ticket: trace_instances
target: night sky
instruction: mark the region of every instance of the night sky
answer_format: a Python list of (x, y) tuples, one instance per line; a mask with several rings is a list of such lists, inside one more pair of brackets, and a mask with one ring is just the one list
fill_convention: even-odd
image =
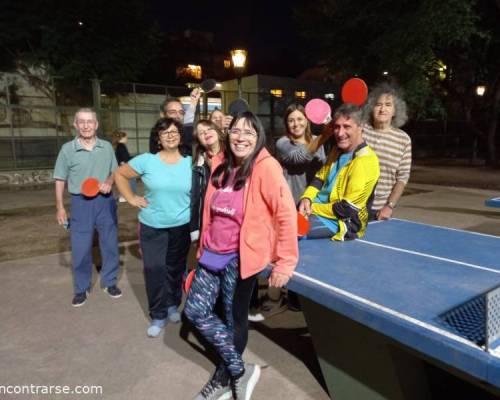
[(247, 69), (248, 74), (256, 73), (289, 76), (295, 76), (301, 73), (308, 65), (301, 56), (299, 35), (292, 17), (292, 8), (300, 0), (267, 0), (231, 2), (227, 1), (211, 2), (200, 0), (183, 0), (172, 2), (154, 0), (154, 12), (163, 31), (167, 32), (179, 32), (185, 29), (191, 29), (215, 33), (215, 44), (216, 50), (222, 53), (236, 47), (243, 47), (249, 51)]

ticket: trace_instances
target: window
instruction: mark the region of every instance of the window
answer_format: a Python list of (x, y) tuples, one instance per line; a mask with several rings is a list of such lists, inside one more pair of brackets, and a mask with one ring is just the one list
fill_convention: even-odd
[(202, 78), (202, 70), (201, 66), (189, 64), (189, 65), (181, 67), (176, 68), (176, 73), (177, 77), (193, 78), (199, 80), (203, 79)]
[(298, 98), (305, 99), (306, 97), (306, 92), (304, 91), (295, 91), (295, 97)]
[(270, 93), (275, 97), (281, 98), (283, 95), (283, 90), (281, 89), (272, 89), (271, 88)]

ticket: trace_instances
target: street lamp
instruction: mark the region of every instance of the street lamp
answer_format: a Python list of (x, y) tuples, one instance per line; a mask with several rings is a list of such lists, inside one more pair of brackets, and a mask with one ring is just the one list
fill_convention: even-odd
[(481, 96), (480, 97), (484, 95), (486, 90), (486, 86), (482, 85), (478, 85), (476, 88), (476, 92), (477, 96)]
[(237, 77), (238, 89), (238, 97), (241, 98), (241, 79), (242, 75), (246, 62), (247, 55), (247, 51), (243, 49), (235, 49), (230, 51), (234, 69)]

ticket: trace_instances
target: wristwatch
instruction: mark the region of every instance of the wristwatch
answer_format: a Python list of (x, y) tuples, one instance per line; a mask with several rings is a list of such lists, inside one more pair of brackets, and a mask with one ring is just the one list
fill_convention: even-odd
[(394, 209), (396, 207), (396, 203), (392, 201), (388, 201), (386, 204), (390, 209)]

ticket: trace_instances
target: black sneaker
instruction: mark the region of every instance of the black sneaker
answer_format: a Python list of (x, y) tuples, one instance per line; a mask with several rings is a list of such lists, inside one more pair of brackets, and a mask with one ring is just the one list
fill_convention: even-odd
[(114, 286), (111, 286), (104, 288), (104, 290), (110, 297), (115, 298), (119, 298), (122, 296), (122, 292), (116, 285), (112, 285)]
[(72, 306), (75, 307), (79, 307), (84, 305), (87, 299), (87, 293), (85, 292), (81, 292), (83, 293), (78, 293), (74, 295), (74, 297), (72, 301)]
[(251, 396), (256, 384), (260, 377), (260, 366), (253, 364), (245, 364), (245, 368), (244, 373), (240, 377), (231, 379), (231, 386), (234, 400), (250, 400)]

